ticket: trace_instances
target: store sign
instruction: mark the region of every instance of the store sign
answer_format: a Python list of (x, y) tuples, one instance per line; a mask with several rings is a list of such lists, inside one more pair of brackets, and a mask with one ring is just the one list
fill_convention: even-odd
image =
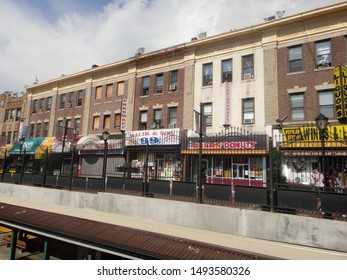
[[(318, 128), (314, 126), (307, 126), (303, 127), (296, 127), (282, 128), (283, 142), (290, 143), (292, 147), (301, 147), (307, 143), (307, 147), (309, 143), (320, 143), (321, 139), (320, 136), (320, 132)], [(329, 125), (327, 128), (327, 132), (325, 135), (325, 144), (327, 147), (331, 146), (335, 146), (335, 147), (343, 145), (345, 146), (345, 139), (347, 139), (347, 125)]]
[(230, 120), (231, 112), (231, 106), (230, 99), (231, 101), (230, 88), (230, 84), (229, 82), (225, 82), (224, 85), (224, 93), (225, 111), (225, 116), (224, 125), (231, 125), (231, 118)]
[(126, 132), (126, 146), (130, 146), (149, 145), (176, 145), (180, 144), (180, 132), (178, 128), (173, 129), (168, 129), (148, 130), (134, 131)]
[(121, 108), (121, 112), (120, 129), (121, 131), (125, 131), (126, 130), (126, 126), (127, 110), (127, 98), (123, 97), (125, 98), (122, 98)]
[[(251, 150), (255, 150), (257, 145), (257, 141), (229, 141), (227, 142), (203, 142), (202, 145), (202, 149), (205, 150), (246, 150), (244, 149)], [(191, 141), (188, 145), (188, 150), (195, 150), (199, 149), (200, 145), (200, 143)]]
[(334, 69), (334, 89), (335, 93), (336, 113), (336, 119), (341, 123), (347, 123), (347, 70), (345, 66), (339, 65), (341, 66), (336, 66)]

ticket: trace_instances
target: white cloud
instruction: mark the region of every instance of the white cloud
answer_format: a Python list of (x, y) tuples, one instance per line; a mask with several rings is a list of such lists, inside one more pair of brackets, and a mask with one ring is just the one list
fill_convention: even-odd
[[(96, 8), (95, 4), (101, 2), (92, 0), (76, 0), (48, 1), (45, 7), (31, 4), (38, 2), (32, 0), (23, 5), (23, 0), (1, 0), (0, 21), (0, 93), (7, 90), (19, 92), (24, 90), (24, 85), (34, 83), (36, 74), (40, 81), (56, 78), (63, 74), (69, 74), (90, 68), (92, 64), (106, 64), (133, 56), (139, 47), (145, 47), (148, 52), (189, 41), (193, 37), (207, 30), (207, 36), (225, 32), (235, 28), (242, 28), (263, 22), (264, 17), (274, 15), (277, 10), (286, 10), (285, 16), (343, 1), (325, 0), (306, 1), (290, 0), (276, 0), (265, 2), (254, 0), (198, 0), (119, 0), (111, 1), (103, 7)], [(100, 3), (108, 3), (104, 0)]]

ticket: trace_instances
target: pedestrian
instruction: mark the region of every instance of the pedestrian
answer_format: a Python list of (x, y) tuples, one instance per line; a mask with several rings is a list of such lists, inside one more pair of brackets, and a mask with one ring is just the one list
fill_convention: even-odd
[(313, 169), (311, 176), (311, 180), (310, 181), (311, 185), (314, 185), (312, 186), (323, 188), (325, 186), (324, 183), (324, 178), (323, 174), (320, 173), (318, 169)]

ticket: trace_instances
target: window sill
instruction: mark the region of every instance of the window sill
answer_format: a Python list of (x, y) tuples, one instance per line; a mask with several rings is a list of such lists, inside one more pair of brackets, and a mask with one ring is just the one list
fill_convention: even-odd
[(287, 74), (288, 76), (293, 75), (305, 74), (307, 72), (303, 71), (298, 71), (294, 72), (288, 72)]

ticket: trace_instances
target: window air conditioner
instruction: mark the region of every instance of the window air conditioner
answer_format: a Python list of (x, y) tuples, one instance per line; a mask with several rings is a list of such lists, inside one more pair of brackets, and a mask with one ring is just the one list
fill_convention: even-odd
[(66, 107), (69, 108), (73, 107), (72, 106), (72, 103), (67, 103)]
[(252, 79), (253, 77), (254, 76), (250, 73), (245, 73), (244, 75), (244, 79)]
[(176, 126), (176, 124), (174, 123), (172, 123), (168, 125), (168, 128), (175, 128)]
[(178, 90), (177, 89), (177, 85), (176, 84), (172, 84), (169, 86), (169, 90), (172, 91)]
[(244, 122), (246, 124), (253, 124), (254, 123), (254, 119), (253, 118), (251, 119), (245, 119)]

